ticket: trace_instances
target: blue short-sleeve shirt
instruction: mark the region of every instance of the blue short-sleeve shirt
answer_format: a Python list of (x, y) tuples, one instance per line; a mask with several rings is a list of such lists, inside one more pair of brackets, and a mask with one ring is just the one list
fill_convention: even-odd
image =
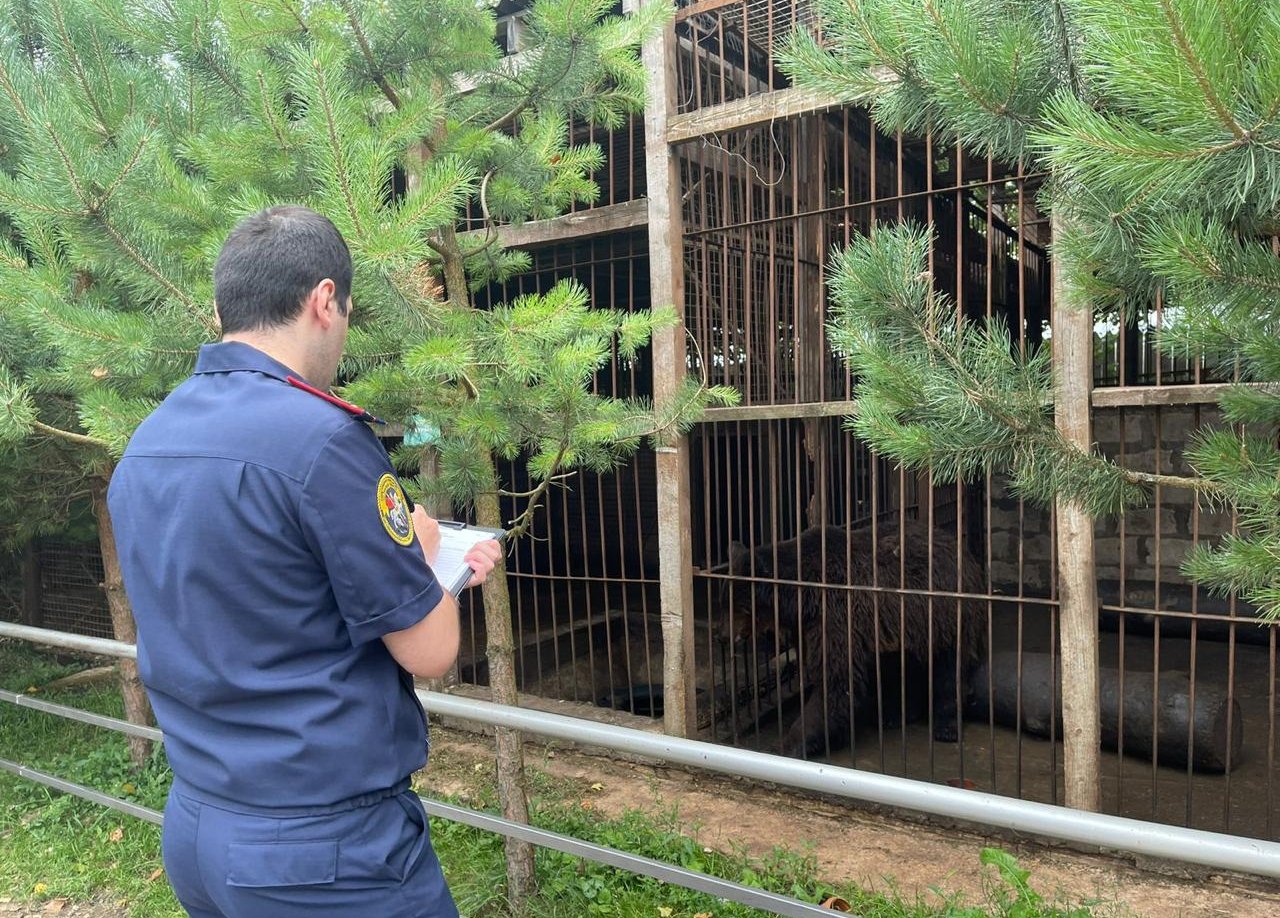
[(395, 788), (426, 762), (426, 722), (408, 677), (379, 638), (419, 623), (444, 596), (422, 555), (405, 498), (384, 450), (369, 426), (351, 412), (289, 383), (293, 371), (245, 343), (227, 342), (202, 347), (195, 370), (138, 428), (112, 477), (108, 498), (124, 581), (137, 624), (139, 672), (155, 710), (175, 776), (189, 793), (252, 808), (327, 807)]

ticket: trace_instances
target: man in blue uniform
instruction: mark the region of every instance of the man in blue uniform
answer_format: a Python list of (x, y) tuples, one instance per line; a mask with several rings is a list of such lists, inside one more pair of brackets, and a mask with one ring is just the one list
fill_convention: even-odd
[[(193, 374), (139, 427), (112, 478), (109, 500), (125, 584), (137, 620), (139, 669), (161, 727), (175, 778), (165, 815), (163, 849), (168, 878), (192, 918), (456, 918), (457, 913), (429, 839), (426, 817), (410, 786), (410, 775), (427, 761), (426, 721), (413, 691), (412, 676), (439, 677), (452, 665), (458, 649), (458, 606), (439, 586), (429, 566), (439, 545), (439, 529), (420, 507), (408, 514), (407, 501), (365, 412), (328, 395), (345, 344), (353, 266), (344, 240), (329, 220), (301, 207), (275, 207), (246, 219), (227, 238), (214, 268), (215, 296), (224, 340), (202, 348)], [(478, 584), (501, 556), (497, 543), (487, 541), (468, 556)]]

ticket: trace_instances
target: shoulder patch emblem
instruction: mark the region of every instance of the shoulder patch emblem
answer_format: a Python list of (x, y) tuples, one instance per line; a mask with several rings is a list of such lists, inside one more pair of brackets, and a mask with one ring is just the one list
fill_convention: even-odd
[(396, 478), (388, 472), (379, 479), (376, 490), (376, 499), (379, 516), (386, 531), (396, 543), (406, 547), (412, 543), (414, 536), (413, 526), (406, 499)]

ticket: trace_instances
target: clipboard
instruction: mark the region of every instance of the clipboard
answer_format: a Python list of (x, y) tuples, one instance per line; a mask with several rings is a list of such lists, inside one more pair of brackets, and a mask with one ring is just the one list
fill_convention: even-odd
[(468, 525), (464, 522), (439, 520), (441, 541), (435, 564), (432, 569), (442, 587), (456, 598), (463, 591), (474, 572), (464, 560), (467, 553), (476, 543), (492, 539), (501, 542), (507, 535), (506, 531)]

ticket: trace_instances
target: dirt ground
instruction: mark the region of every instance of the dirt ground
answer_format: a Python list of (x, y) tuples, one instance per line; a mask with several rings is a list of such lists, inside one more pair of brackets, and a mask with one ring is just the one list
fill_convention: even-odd
[(54, 914), (60, 918), (127, 918), (128, 913), (105, 900), (91, 902), (71, 903), (63, 899), (54, 899), (40, 904), (22, 904), (10, 902), (0, 899), (0, 918), (45, 918)]
[[(933, 886), (981, 900), (983, 873), (977, 858), (981, 847), (992, 843), (1013, 852), (1032, 873), (1032, 884), (1045, 895), (1100, 900), (1111, 905), (1110, 912), (1152, 918), (1273, 918), (1280, 913), (1280, 885), (1239, 878), (1207, 877), (1180, 879), (1140, 869), (1128, 861), (1001, 839), (988, 839), (966, 831), (931, 827), (722, 779), (665, 768), (623, 762), (530, 744), (527, 754), (529, 764), (572, 782), (597, 810), (613, 816), (633, 807), (663, 813), (678, 803), (681, 820), (702, 843), (725, 851), (742, 844), (750, 854), (763, 855), (780, 841), (813, 854), (826, 880), (853, 880), (865, 887), (936, 900)], [(492, 759), (492, 745), (481, 736), (433, 728), (433, 761), (420, 779), (419, 793), (468, 794), (477, 786), (476, 764)]]

